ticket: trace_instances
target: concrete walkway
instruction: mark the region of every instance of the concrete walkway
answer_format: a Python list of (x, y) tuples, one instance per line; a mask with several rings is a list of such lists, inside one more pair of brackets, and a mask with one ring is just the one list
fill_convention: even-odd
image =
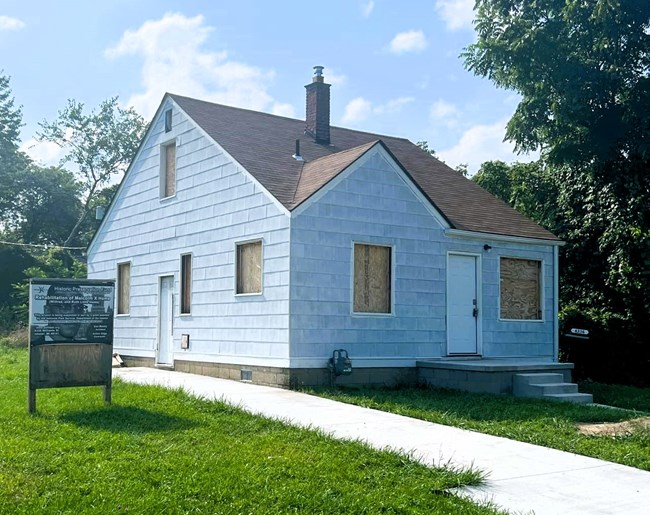
[(346, 404), (292, 391), (202, 376), (148, 368), (114, 368), (114, 376), (128, 382), (143, 384), (156, 384), (174, 388), (182, 388), (193, 395), (207, 399), (222, 400), (252, 413), (285, 421), (293, 425), (319, 429), (337, 438), (360, 440), (377, 449), (403, 450), (425, 465), (444, 465), (473, 466), (490, 473), (485, 487), (460, 490), (476, 500), (490, 500), (502, 508), (520, 513), (551, 514), (650, 514), (650, 472), (556, 450)]

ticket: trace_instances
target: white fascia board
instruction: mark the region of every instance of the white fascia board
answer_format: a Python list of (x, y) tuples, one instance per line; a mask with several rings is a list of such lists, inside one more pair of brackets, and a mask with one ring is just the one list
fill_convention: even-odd
[(261, 190), (276, 207), (285, 215), (290, 217), (290, 211), (270, 192), (243, 166), (231, 155), (211, 136), (201, 127), (176, 103), (171, 99), (174, 106), (185, 115), (187, 119), (191, 121), (197, 130), (210, 141), (229, 159), (235, 164), (237, 169), (242, 173)]
[(419, 189), (403, 171), (393, 158), (384, 148), (381, 144), (377, 143), (325, 185), (291, 212), (292, 216), (297, 216), (308, 208), (314, 203), (319, 201), (322, 197), (335, 188), (358, 169), (363, 166), (374, 156), (378, 155), (384, 159), (389, 166), (411, 191), (425, 208), (445, 230), (450, 227), (448, 223), (442, 215), (422, 193)]
[(456, 229), (448, 229), (444, 232), (447, 236), (452, 237), (475, 240), (485, 240), (487, 239), (499, 242), (524, 244), (531, 245), (554, 246), (558, 247), (566, 245), (564, 241), (558, 240), (550, 240), (538, 238), (532, 238), (480, 232), (468, 231)]

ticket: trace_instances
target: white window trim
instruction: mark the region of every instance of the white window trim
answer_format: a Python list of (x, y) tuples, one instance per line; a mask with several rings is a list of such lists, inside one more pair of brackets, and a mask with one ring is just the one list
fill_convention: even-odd
[[(350, 313), (352, 317), (388, 318), (395, 317), (395, 272), (396, 268), (395, 263), (395, 244), (372, 241), (358, 240), (352, 240), (351, 245), (350, 274)], [(386, 313), (366, 312), (358, 312), (354, 311), (354, 259), (355, 245), (365, 245), (391, 248), (391, 285), (390, 312)]]
[[(497, 303), (497, 313), (499, 321), (508, 323), (512, 322), (527, 323), (533, 323), (537, 324), (546, 322), (545, 315), (545, 293), (544, 295), (545, 275), (544, 269), (545, 267), (545, 260), (541, 258), (526, 257), (503, 254), (498, 256), (497, 267), (497, 284), (498, 288)], [(540, 275), (539, 279), (540, 283), (540, 303), (541, 319), (513, 319), (501, 318), (501, 258), (535, 261), (540, 262)]]
[[(159, 151), (160, 156), (159, 173), (159, 199), (161, 202), (175, 198), (177, 193), (178, 177), (177, 179), (178, 169), (178, 143), (176, 137), (160, 144)], [(164, 196), (166, 182), (166, 147), (171, 145), (176, 145), (176, 151), (175, 158), (176, 156), (175, 171), (175, 183), (174, 194), (169, 196)]]
[[(121, 318), (126, 318), (131, 316), (131, 307), (132, 273), (132, 263), (131, 259), (126, 261), (121, 261), (116, 263), (116, 290), (115, 303), (114, 316)], [(119, 299), (121, 284), (119, 270), (119, 266), (129, 264), (129, 311), (126, 313), (118, 314), (119, 308)]]
[[(194, 276), (194, 256), (192, 252), (185, 252), (180, 254), (179, 263), (179, 317), (188, 317), (192, 316), (193, 301), (192, 297), (194, 292), (193, 286)], [(190, 308), (189, 312), (185, 313), (182, 312), (183, 296), (183, 292), (182, 288), (183, 284), (183, 256), (190, 256), (191, 267), (190, 294)]]
[[(234, 259), (233, 264), (234, 268), (233, 279), (233, 290), (235, 298), (256, 297), (262, 296), (264, 292), (264, 252), (265, 244), (262, 237), (248, 240), (244, 240), (235, 242), (234, 251)], [(260, 261), (260, 292), (244, 293), (237, 293), (238, 266), (237, 268), (238, 260), (238, 246), (254, 243), (258, 242), (261, 244)]]

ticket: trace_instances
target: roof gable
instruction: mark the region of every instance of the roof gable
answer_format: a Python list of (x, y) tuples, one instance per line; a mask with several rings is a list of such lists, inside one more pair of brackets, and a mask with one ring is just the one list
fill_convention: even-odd
[[(452, 228), (461, 230), (558, 241), (555, 236), (406, 139), (380, 135), (331, 126), (329, 145), (319, 144), (305, 134), (305, 121), (216, 104), (176, 95), (169, 95), (184, 112), (216, 142), (235, 159), (287, 209), (292, 210), (322, 187), (380, 140), (388, 151), (429, 201), (448, 221)], [(304, 162), (293, 158), (296, 139), (300, 141), (300, 152)]]

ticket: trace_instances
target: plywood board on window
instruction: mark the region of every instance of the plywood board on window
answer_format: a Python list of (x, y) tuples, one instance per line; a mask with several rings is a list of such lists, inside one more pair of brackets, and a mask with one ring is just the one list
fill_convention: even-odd
[(354, 311), (362, 313), (391, 313), (391, 248), (383, 246), (355, 244), (354, 251)]
[(254, 293), (261, 293), (262, 289), (262, 242), (254, 242), (252, 243), (242, 244), (237, 246), (237, 294)]
[(130, 307), (130, 263), (123, 263), (118, 265), (118, 305), (117, 310), (118, 314), (128, 314)]
[(541, 319), (541, 302), (540, 279), (541, 261), (509, 258), (501, 258), (500, 265), (500, 315), (501, 319), (524, 320), (536, 320)]
[(174, 143), (165, 146), (165, 181), (164, 196), (169, 197), (175, 195), (176, 191), (176, 146)]

